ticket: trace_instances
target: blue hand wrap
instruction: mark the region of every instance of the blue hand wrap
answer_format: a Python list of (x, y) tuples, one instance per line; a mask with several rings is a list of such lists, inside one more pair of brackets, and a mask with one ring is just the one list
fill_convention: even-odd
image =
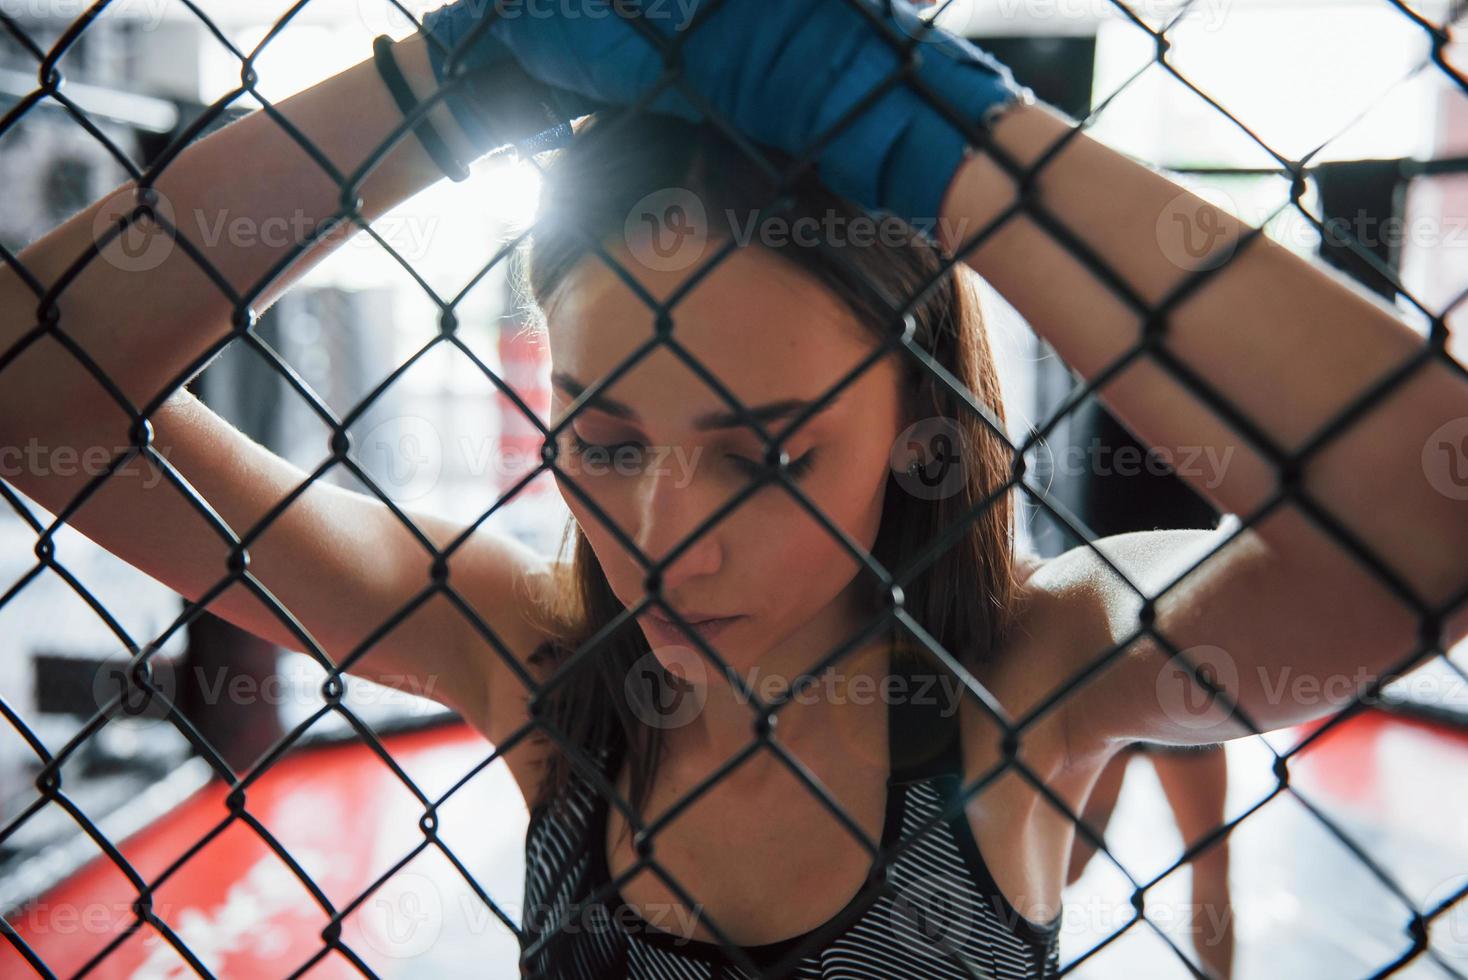
[[(1034, 98), (1000, 62), (971, 43), (925, 23), (908, 0), (728, 0), (708, 15), (706, 0), (639, 8), (632, 0), (582, 0), (576, 14), (530, 14), (509, 6), (498, 16), (488, 0), (462, 0), (426, 15), (424, 27), (452, 47), (467, 38), (485, 15), (493, 19), (462, 52), (463, 70), (475, 72), (502, 66), (510, 56), (546, 87), (538, 94), (547, 113), (568, 119), (597, 105), (636, 103), (668, 75), (666, 52), (681, 64), (682, 83), (746, 137), (799, 156), (876, 91), (875, 101), (825, 143), (816, 160), (822, 178), (833, 190), (868, 208), (889, 211), (921, 227), (930, 227), (969, 142), (964, 125), (983, 133), (1002, 109)], [(704, 118), (691, 99), (675, 84), (656, 94), (648, 108), (693, 120)], [(959, 126), (900, 77), (908, 56), (916, 61), (910, 72), (958, 117)], [(473, 112), (451, 98), (450, 104), (469, 132)], [(447, 60), (442, 53), (431, 60), (441, 81)]]

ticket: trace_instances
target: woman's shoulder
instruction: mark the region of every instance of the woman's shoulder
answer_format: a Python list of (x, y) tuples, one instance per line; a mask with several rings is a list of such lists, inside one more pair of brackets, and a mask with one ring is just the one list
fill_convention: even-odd
[(1092, 635), (1096, 622), (1097, 607), (1094, 601), (1099, 566), (1085, 548), (1076, 548), (1056, 556), (1045, 558), (1033, 553), (1016, 551), (1014, 561), (1016, 590), (1014, 595), (1013, 616), (1008, 634), (1016, 643), (1048, 642), (1065, 644)]
[(1035, 553), (1020, 551), (1016, 551), (1014, 560), (1016, 581), (1021, 584), (1025, 583), (1034, 573), (1040, 570), (1047, 560)]
[[(1090, 564), (1076, 559), (1074, 552), (1047, 558), (1031, 553), (1015, 552), (1015, 589), (1010, 622), (1002, 642), (980, 666), (977, 676), (1013, 720), (1023, 718), (1053, 698), (1056, 692), (1076, 679), (1090, 660), (1101, 655), (1107, 647), (1103, 641), (1105, 628), (1093, 599), (1095, 573)], [(1029, 726), (1027, 741), (1038, 751), (1040, 741), (1048, 742), (1047, 751), (1061, 765), (1067, 753), (1064, 725), (1060, 724), (1062, 712), (1053, 706), (1047, 711), (1051, 722)], [(972, 730), (987, 739), (992, 720), (972, 726)], [(989, 718), (977, 704), (972, 705), (976, 714)]]
[(1064, 651), (1087, 634), (1095, 604), (1088, 601), (1095, 573), (1087, 563), (1074, 561), (1072, 552), (1048, 558), (1027, 552), (1016, 552), (1014, 559), (1014, 590), (1010, 621), (1003, 642), (993, 658), (996, 665), (1001, 666), (1018, 660), (1027, 662), (1029, 671), (1033, 672), (1037, 650), (1049, 651), (1052, 655), (1043, 657), (1045, 662), (1058, 664), (1053, 654)]

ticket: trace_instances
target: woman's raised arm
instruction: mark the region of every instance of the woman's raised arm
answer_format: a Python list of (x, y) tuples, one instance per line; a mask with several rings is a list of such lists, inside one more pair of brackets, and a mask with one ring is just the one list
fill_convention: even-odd
[[(1167, 311), (1164, 347), (1196, 377), (1180, 382), (1148, 355), (1133, 361), (1104, 385), (1100, 395), (1131, 431), (1175, 460), (1211, 460), (1213, 464), (1178, 466), (1176, 472), (1221, 509), (1248, 518), (1280, 491), (1278, 468), (1249, 437), (1257, 433), (1284, 454), (1298, 453), (1383, 379), (1425, 353), (1429, 343), (1365, 291), (1262, 236), (1241, 240), (1250, 227), (1146, 167), (1077, 132), (1040, 172), (1034, 198), (1120, 279), (1143, 309), (1158, 309), (1193, 276), (1212, 276)], [(1407, 594), (1438, 610), (1468, 587), (1468, 488), (1452, 482), (1453, 466), (1468, 467), (1468, 381), (1440, 350), (1300, 464), (1298, 489), (1383, 562), (1398, 581), (1393, 590), (1290, 501), (1273, 510), (1158, 604), (1157, 627), (1179, 647), (1210, 648), (1217, 676), (1233, 676), (1243, 710), (1266, 730), (1322, 715), (1417, 648), (1418, 621)], [(1050, 231), (1020, 212), (962, 258), (997, 288), (1072, 367), (1091, 380), (1141, 343), (1146, 316), (1114, 292)], [(1156, 702), (1162, 658), (1142, 654), (1140, 643), (1125, 668), (1103, 675), (1078, 702), (1091, 730), (1127, 738), (1209, 741), (1241, 732), (1221, 720), (1173, 719)], [(1154, 532), (1103, 538), (1100, 548), (1142, 590), (1154, 596), (1221, 542), (1236, 525), (1215, 534)], [(946, 245), (956, 253), (1017, 200), (1014, 183), (988, 154), (969, 157), (946, 192), (940, 227)], [(1098, 616), (1081, 652), (1087, 660), (1137, 629), (1140, 601), (1083, 545), (1036, 576), (1089, 583)], [(996, 145), (1028, 170), (1073, 129), (1071, 123), (1043, 106), (1018, 106), (1000, 119), (993, 133)], [(1236, 430), (1197, 394), (1201, 386), (1241, 414), (1254, 433)], [(1468, 635), (1468, 609), (1460, 608), (1443, 624), (1446, 647)], [(1183, 236), (1207, 231), (1209, 250), (1200, 255)]]
[[(341, 180), (384, 145), (404, 118), (369, 58), (275, 107), (339, 173), (330, 174), (265, 111), (258, 111), (188, 146), (161, 171), (155, 184), (182, 235), (190, 238), (234, 297), (175, 245), (160, 262), (140, 261), (114, 240), (58, 291), (58, 326), (97, 363), (138, 411), (163, 401), (151, 414), (154, 448), (241, 538), (287, 497), (306, 486), (249, 544), (249, 571), (338, 664), (372, 639), (349, 672), (442, 701), (485, 729), (492, 681), (497, 704), (524, 691), (513, 667), (540, 640), (522, 616), (543, 563), (528, 548), (481, 528), (474, 532), (430, 515), (409, 515), (435, 551), (453, 547), (447, 581), (515, 656), (502, 658), (455, 601), (434, 590), (430, 549), (377, 497), (322, 483), (253, 442), (181, 389), (168, 399), (166, 388), (228, 334), (236, 306), (261, 310), (345, 238), (338, 230), (261, 290), (262, 280), (298, 243), (263, 234), (206, 241), (199, 231), (239, 220), (315, 231), (338, 210)], [(40, 298), (91, 248), (103, 198), (20, 253), (25, 272), (0, 268), (0, 438), (5, 480), (54, 513), (61, 514), (107, 463), (130, 446), (130, 416), (53, 336), (35, 335)], [(226, 579), (228, 543), (155, 466), (133, 459), (66, 518), (95, 542), (192, 600), (208, 596)], [(369, 221), (443, 176), (411, 133), (393, 146), (360, 187), (361, 210)], [(209, 611), (281, 646), (302, 651), (309, 645), (255, 592), (237, 581), (212, 599)], [(434, 90), (421, 36), (397, 45), (398, 64), (419, 96)], [(463, 153), (446, 108), (433, 112), (439, 132)], [(374, 631), (406, 610), (397, 627), (374, 641)], [(499, 716), (495, 736), (512, 732), (514, 719)], [(58, 465), (62, 454), (86, 467)]]
[[(213, 277), (183, 247), (154, 241), (139, 255), (136, 241), (142, 234), (166, 235), (147, 220), (112, 241), (73, 275), (68, 271), (92, 249), (102, 230), (134, 204), (134, 180), (94, 203), (19, 253), (26, 276), (7, 264), (0, 270), (0, 365), (15, 356), (0, 392), (0, 432), (10, 436), (58, 425), (60, 411), (92, 415), (102, 403), (120, 411), (92, 376), (55, 341), (46, 338), (9, 353), (36, 328), (41, 292), (70, 275), (55, 301), (61, 329), (89, 354), (138, 409), (158, 398), (164, 386), (231, 331), (235, 306), (249, 305), (257, 314), (359, 228), (339, 226), (266, 286), (268, 272), (330, 223), (339, 210), (344, 179), (384, 146), (403, 118), (370, 58), (279, 103), (275, 108), (338, 173), (331, 174), (265, 110), (258, 110), (188, 146), (166, 165), (154, 183), (163, 210), (214, 271)], [(360, 187), (361, 210), (369, 222), (443, 176), (411, 134), (395, 143)], [(427, 93), (435, 87), (420, 35), (396, 45), (400, 67), (416, 92)], [(244, 237), (209, 233), (237, 221), (250, 222), (257, 232)], [(261, 230), (281, 223), (301, 236), (262, 234)], [(441, 105), (433, 117), (448, 116)]]

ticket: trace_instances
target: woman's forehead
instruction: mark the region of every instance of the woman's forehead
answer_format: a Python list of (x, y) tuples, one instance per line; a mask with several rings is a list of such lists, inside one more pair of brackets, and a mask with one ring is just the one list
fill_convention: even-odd
[[(817, 395), (832, 386), (869, 354), (876, 339), (831, 291), (801, 271), (754, 248), (734, 251), (678, 299), (669, 311), (675, 341), (744, 401)], [(546, 319), (553, 370), (591, 385), (640, 351), (655, 337), (656, 315), (652, 307), (603, 262), (595, 259), (582, 263), (567, 281)], [(716, 401), (718, 397), (677, 354), (664, 345), (650, 352), (612, 385), (628, 396), (661, 392), (687, 399), (691, 391)], [(676, 297), (694, 271), (670, 272), (628, 268), (654, 302)]]

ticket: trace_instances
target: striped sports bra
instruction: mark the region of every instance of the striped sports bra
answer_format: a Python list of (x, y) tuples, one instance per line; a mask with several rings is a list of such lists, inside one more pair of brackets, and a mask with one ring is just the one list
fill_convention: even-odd
[[(659, 980), (753, 980), (758, 977), (943, 980), (1026, 980), (1052, 977), (1059, 972), (1059, 918), (1044, 926), (1021, 916), (995, 884), (961, 806), (944, 815), (963, 781), (957, 710), (944, 711), (936, 696), (924, 700), (919, 686), (901, 687), (915, 696), (889, 702), (889, 777), (881, 849), (896, 856), (888, 866), (886, 890), (864, 885), (844, 908), (820, 927), (773, 943), (740, 947), (747, 964), (717, 943), (685, 938), (642, 919), (612, 885), (606, 858), (607, 801), (579, 771), (574, 772), (566, 792), (532, 810), (526, 837), (525, 913), (521, 932), (522, 976), (555, 980), (597, 980), (619, 977)], [(612, 786), (621, 753), (604, 748), (590, 754)], [(893, 665), (912, 681), (931, 676)]]

